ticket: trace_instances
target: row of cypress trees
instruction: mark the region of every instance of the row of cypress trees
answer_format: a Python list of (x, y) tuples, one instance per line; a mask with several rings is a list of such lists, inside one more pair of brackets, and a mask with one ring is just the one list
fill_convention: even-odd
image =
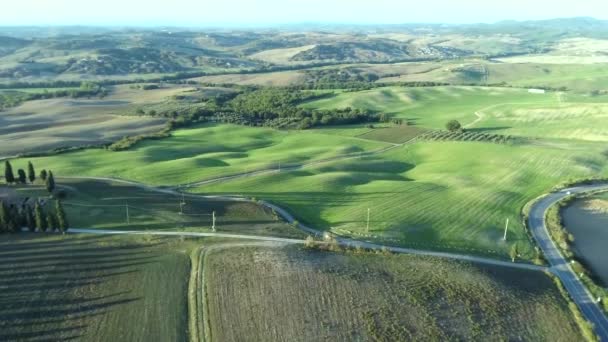
[(22, 228), (26, 227), (30, 232), (53, 232), (57, 231), (64, 233), (68, 230), (69, 224), (61, 201), (55, 200), (54, 210), (45, 210), (44, 206), (37, 200), (34, 207), (24, 203), (20, 207), (13, 204), (8, 205), (0, 200), (0, 233), (12, 233), (21, 232)]
[[(21, 169), (17, 170), (17, 175), (16, 177), (11, 164), (8, 160), (5, 163), (5, 170), (4, 177), (7, 184), (22, 184), (33, 183), (36, 181), (37, 177), (33, 164), (30, 162), (28, 162), (27, 175), (25, 170)], [(47, 190), (51, 195), (55, 189), (55, 182), (53, 173), (50, 171), (42, 170), (39, 175), (39, 177), (45, 184)]]
[[(0, 200), (0, 233), (15, 232), (19, 232), (25, 227), (30, 231), (49, 232), (58, 231), (65, 233), (69, 226), (65, 212), (62, 204), (59, 200), (55, 200), (54, 208), (45, 209), (45, 207), (40, 200), (37, 200), (33, 206), (24, 201), (19, 205), (14, 204), (15, 202), (8, 204)], [(40, 174), (36, 175), (35, 169), (32, 163), (28, 161), (27, 171), (19, 169), (16, 177), (11, 164), (8, 160), (5, 163), (4, 177), (7, 184), (23, 184), (34, 183), (38, 178), (43, 181), (48, 192), (52, 195), (55, 189), (55, 181), (52, 171), (41, 170)]]

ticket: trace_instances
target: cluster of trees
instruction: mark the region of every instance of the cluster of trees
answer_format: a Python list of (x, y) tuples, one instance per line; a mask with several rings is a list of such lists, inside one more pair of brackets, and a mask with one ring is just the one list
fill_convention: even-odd
[[(375, 122), (379, 122), (382, 117), (368, 110), (350, 108), (326, 110), (313, 110), (298, 106), (305, 102), (319, 98), (320, 96), (311, 92), (281, 88), (243, 88), (239, 93), (230, 93), (203, 100), (204, 105), (191, 105), (188, 109), (178, 110), (172, 109), (168, 111), (160, 112), (153, 110), (146, 111), (139, 109), (137, 113), (155, 116), (163, 116), (171, 119), (170, 128), (183, 127), (200, 122), (216, 122), (231, 123), (252, 126), (264, 126), (278, 128), (294, 128), (305, 129), (318, 126), (336, 125)], [(162, 136), (168, 133), (165, 129)]]
[(52, 171), (48, 171), (43, 169), (37, 177), (33, 164), (30, 162), (28, 162), (27, 172), (22, 169), (18, 169), (16, 176), (13, 170), (11, 163), (7, 160), (5, 163), (5, 168), (4, 179), (7, 184), (21, 184), (34, 183), (38, 176), (42, 182), (44, 182), (46, 188), (48, 192), (52, 195), (56, 187), (54, 176)]
[(320, 84), (333, 83), (365, 82), (374, 82), (379, 80), (379, 76), (374, 73), (366, 72), (358, 68), (351, 68), (329, 69), (319, 69), (307, 70), (305, 71), (306, 79), (306, 83)]
[(42, 201), (36, 201), (33, 207), (26, 202), (28, 201), (23, 201), (21, 205), (10, 204), (8, 205), (0, 200), (0, 233), (14, 233), (21, 232), (23, 228), (27, 228), (30, 232), (53, 232), (58, 231), (65, 233), (69, 228), (67, 217), (62, 204), (60, 200), (54, 200), (54, 209), (46, 209)]
[(349, 124), (371, 122), (378, 122), (379, 116), (367, 110), (349, 108), (328, 110), (313, 110), (298, 106), (307, 101), (319, 98), (319, 95), (309, 92), (275, 88), (266, 88), (245, 92), (237, 96), (223, 106), (224, 112), (233, 113), (248, 120), (250, 124), (273, 126), (275, 120), (288, 119), (298, 123), (298, 128), (303, 129), (319, 126)]
[[(45, 210), (44, 203), (40, 201), (36, 201), (33, 207), (28, 203), (28, 199), (15, 199), (10, 204), (0, 201), (0, 233), (9, 232), (20, 232), (25, 226), (31, 231), (38, 231), (42, 232), (51, 231), (60, 231), (65, 233), (69, 226), (67, 218), (61, 202), (55, 199), (54, 210)], [(6, 160), (4, 177), (7, 184), (23, 184), (34, 183), (38, 177), (43, 181), (48, 192), (52, 194), (56, 187), (54, 177), (51, 171), (42, 170), (37, 176), (33, 164), (29, 161), (27, 171), (20, 168), (15, 176), (11, 163)]]

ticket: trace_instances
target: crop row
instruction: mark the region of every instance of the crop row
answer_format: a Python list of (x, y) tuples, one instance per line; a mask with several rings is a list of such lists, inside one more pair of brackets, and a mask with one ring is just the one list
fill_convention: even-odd
[(518, 140), (514, 137), (509, 135), (505, 135), (485, 133), (481, 133), (469, 131), (454, 131), (436, 130), (418, 136), (417, 140), (428, 141), (458, 141), (481, 142), (487, 142), (501, 144), (515, 143)]

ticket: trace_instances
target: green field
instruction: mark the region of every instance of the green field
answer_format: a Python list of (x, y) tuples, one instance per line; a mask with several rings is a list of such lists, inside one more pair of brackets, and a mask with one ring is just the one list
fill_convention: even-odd
[(195, 246), (193, 242), (145, 237), (55, 236), (28, 235), (0, 236), (0, 289), (0, 341), (60, 341), (75, 340), (98, 341), (147, 341), (151, 340), (174, 341), (186, 341), (188, 336), (188, 280), (190, 273), (190, 250)]
[[(464, 142), (423, 142), (398, 148), (382, 154), (354, 160), (339, 161), (295, 171), (236, 180), (223, 183), (204, 185), (194, 191), (204, 193), (234, 193), (271, 200), (287, 208), (302, 221), (339, 234), (422, 248), (452, 250), (506, 258), (510, 244), (518, 242), (524, 258), (532, 259), (531, 242), (528, 238), (521, 223), (521, 210), (525, 203), (549, 190), (558, 183), (568, 179), (608, 174), (608, 167), (600, 146), (592, 145), (577, 151), (576, 155), (570, 150), (557, 147), (529, 145), (504, 145)], [(511, 222), (508, 245), (501, 240), (506, 218)], [(367, 208), (371, 209), (370, 231), (366, 232)]]
[[(263, 169), (275, 169), (275, 173), (204, 185), (192, 190), (198, 193), (235, 194), (270, 200), (288, 209), (301, 221), (338, 234), (421, 248), (449, 250), (506, 258), (511, 244), (518, 243), (525, 259), (533, 259), (532, 245), (521, 224), (520, 213), (525, 203), (549, 190), (556, 184), (570, 179), (602, 176), (608, 172), (602, 141), (606, 139), (602, 121), (604, 104), (602, 97), (557, 93), (531, 94), (521, 89), (466, 87), (408, 88), (390, 87), (355, 93), (341, 93), (332, 98), (306, 104), (315, 107), (351, 107), (372, 109), (406, 119), (415, 125), (399, 127), (384, 123), (372, 129), (363, 125), (323, 128), (300, 132), (226, 125), (209, 125), (176, 131), (171, 138), (144, 142), (129, 151), (88, 150), (55, 156), (32, 159), (34, 163), (53, 170), (58, 176), (83, 176), (118, 177), (155, 185), (176, 185)], [(443, 128), (446, 121), (455, 118), (469, 124), (472, 131), (526, 136), (534, 139), (518, 144), (501, 145), (478, 142), (419, 142), (371, 156), (359, 153), (384, 148), (391, 145), (377, 140), (399, 143), (409, 140), (421, 128)], [(294, 171), (285, 171), (287, 165), (327, 159), (331, 161)], [(507, 217), (511, 222), (509, 243), (500, 241)], [(367, 208), (372, 211), (370, 231), (365, 231)], [(359, 155), (359, 159), (330, 160), (344, 154)], [(16, 167), (24, 167), (25, 160), (15, 161)]]
[(430, 87), (418, 88), (396, 87), (386, 87), (358, 92), (345, 92), (329, 98), (307, 103), (305, 107), (323, 109), (344, 108), (349, 107), (367, 109), (409, 120), (417, 125), (428, 128), (443, 128), (446, 122), (452, 119), (458, 120), (463, 124), (471, 123), (477, 119), (475, 112), (498, 104), (547, 105), (556, 105), (558, 100), (554, 94), (547, 94), (541, 95), (529, 94), (527, 90), (504, 88), (468, 87)]
[(369, 91), (339, 93), (333, 97), (305, 104), (308, 107), (325, 109), (350, 107), (367, 109), (406, 119), (418, 126), (437, 129), (444, 128), (446, 122), (452, 119), (458, 120), (466, 127), (479, 131), (486, 131), (492, 133), (533, 137), (598, 141), (605, 141), (608, 137), (604, 125), (605, 117), (608, 110), (608, 96), (592, 96), (577, 94), (549, 92), (545, 94), (531, 94), (524, 89), (468, 87), (445, 87), (419, 88), (387, 87), (374, 89)]
[(295, 247), (275, 248), (243, 247), (210, 251), (205, 258), (204, 274), (209, 327), (207, 335), (209, 341), (395, 341), (491, 340), (572, 341), (583, 339), (572, 317), (567, 304), (550, 278), (542, 273), (476, 265), (439, 259), (402, 255), (392, 256), (340, 254), (303, 250)]
[[(31, 159), (35, 164), (56, 171), (56, 175), (71, 176), (86, 176), (117, 177), (134, 180), (155, 185), (173, 185), (194, 182), (210, 178), (223, 176), (261, 169), (276, 168), (290, 164), (330, 158), (346, 154), (354, 154), (386, 147), (385, 143), (346, 137), (338, 137), (326, 134), (302, 133), (295, 131), (280, 131), (264, 128), (255, 128), (231, 125), (208, 125), (197, 128), (175, 131), (170, 138), (140, 143), (134, 148), (128, 151), (116, 152), (100, 149), (94, 149), (55, 156)], [(24, 167), (25, 160), (19, 160), (15, 164)]]
[(531, 105), (523, 107), (520, 105), (504, 104), (486, 108), (479, 112), (481, 119), (470, 127), (479, 130), (490, 130), (495, 133), (541, 138), (561, 139), (604, 142), (608, 140), (608, 133), (605, 128), (605, 121), (608, 110), (608, 95), (594, 98), (586, 98), (579, 96), (561, 94), (560, 103), (556, 105)]
[(608, 72), (606, 68), (607, 59), (601, 56), (595, 57), (588, 57), (539, 55), (509, 58), (491, 62), (480, 60), (466, 60), (458, 62), (428, 63), (421, 64), (427, 69), (416, 69), (411, 67), (403, 68), (398, 64), (392, 64), (365, 68), (366, 71), (377, 72), (380, 76), (396, 74), (400, 76), (382, 77), (378, 82), (418, 82), (422, 81), (443, 82), (453, 84), (497, 84), (504, 83), (511, 86), (527, 88), (543, 87), (560, 88), (564, 87), (575, 92), (582, 93), (605, 89), (608, 87)]

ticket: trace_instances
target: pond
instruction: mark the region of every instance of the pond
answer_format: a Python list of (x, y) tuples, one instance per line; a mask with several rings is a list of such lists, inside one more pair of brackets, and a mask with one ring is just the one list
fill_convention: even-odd
[(573, 247), (574, 253), (585, 262), (590, 271), (599, 279), (602, 286), (608, 286), (608, 194), (603, 194), (594, 197), (577, 200), (565, 209), (562, 214), (565, 228), (574, 236), (575, 240)]

